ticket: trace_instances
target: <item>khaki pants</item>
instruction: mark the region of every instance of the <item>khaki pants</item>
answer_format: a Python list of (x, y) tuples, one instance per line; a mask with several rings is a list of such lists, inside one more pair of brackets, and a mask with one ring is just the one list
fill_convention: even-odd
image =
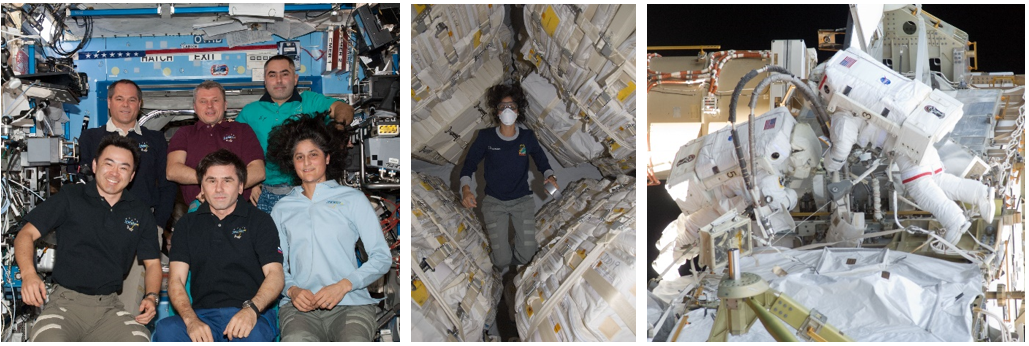
[(87, 295), (59, 286), (48, 296), (49, 300), (44, 306), (29, 335), (32, 342), (62, 342), (73, 341), (96, 342), (148, 342), (151, 336), (147, 328), (134, 320), (136, 314), (128, 312), (114, 294), (102, 295)]
[(315, 310), (308, 312), (300, 312), (290, 302), (279, 307), (279, 316), (282, 342), (368, 342), (372, 340), (376, 326), (376, 307), (372, 305), (362, 305), (354, 306), (340, 305), (330, 310)]

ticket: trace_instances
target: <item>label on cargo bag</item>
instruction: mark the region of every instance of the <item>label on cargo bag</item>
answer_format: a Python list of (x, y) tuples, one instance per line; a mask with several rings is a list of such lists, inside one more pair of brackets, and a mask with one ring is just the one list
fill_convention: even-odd
[(540, 16), (542, 26), (545, 31), (549, 36), (553, 37), (556, 30), (560, 22), (560, 19), (557, 15), (552, 6), (548, 5), (546, 9)]
[(412, 281), (412, 289), (411, 296), (414, 301), (421, 307), (427, 300), (429, 296), (428, 292), (421, 280), (416, 279)]
[(635, 92), (636, 86), (634, 82), (629, 82), (627, 86), (619, 91), (617, 94), (617, 98), (620, 102), (624, 102), (626, 98), (627, 98)]

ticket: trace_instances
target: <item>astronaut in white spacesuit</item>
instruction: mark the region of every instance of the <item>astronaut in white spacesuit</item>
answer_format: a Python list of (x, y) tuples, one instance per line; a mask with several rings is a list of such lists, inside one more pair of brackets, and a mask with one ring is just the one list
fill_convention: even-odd
[[(680, 257), (696, 245), (701, 228), (734, 209), (742, 214), (753, 202), (738, 171), (738, 164), (729, 129), (725, 128), (684, 145), (677, 155), (665, 187), (683, 212), (673, 224), (666, 228), (656, 245), (660, 253), (653, 264), (654, 268), (664, 280), (680, 277), (676, 268), (684, 262)], [(806, 179), (819, 164), (822, 146), (809, 125), (797, 122), (787, 109), (781, 107), (755, 118), (755, 161), (753, 170), (755, 186), (766, 207), (763, 217), (771, 227), (769, 234), (793, 230), (795, 224), (789, 212), (798, 202), (797, 192), (785, 186), (785, 179)], [(745, 123), (737, 126), (745, 155), (749, 152), (748, 131)]]
[[(995, 214), (994, 189), (974, 180), (961, 178), (945, 172), (940, 157), (933, 145), (952, 130), (963, 113), (960, 102), (919, 82), (910, 80), (894, 72), (860, 50), (849, 49), (840, 52), (812, 73), (820, 80), (819, 93), (833, 110), (833, 98), (842, 93), (861, 106), (854, 105), (847, 100), (834, 110), (831, 120), (831, 148), (824, 156), (824, 167), (829, 172), (838, 171), (844, 166), (853, 146), (882, 148), (886, 153), (893, 152), (893, 157), (900, 170), (902, 184), (906, 191), (921, 208), (932, 213), (945, 229), (944, 239), (955, 245), (971, 224), (954, 200), (976, 205), (983, 219), (991, 223)], [(878, 113), (891, 122), (876, 121), (869, 111)], [(911, 143), (922, 134), (923, 145)]]

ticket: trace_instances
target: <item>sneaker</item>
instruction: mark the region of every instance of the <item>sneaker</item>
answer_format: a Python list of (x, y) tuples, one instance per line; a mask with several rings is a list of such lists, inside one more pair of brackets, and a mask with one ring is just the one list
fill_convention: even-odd
[(984, 221), (988, 223), (992, 223), (996, 212), (996, 208), (995, 197), (996, 189), (993, 187), (989, 187), (988, 190), (987, 195), (985, 200), (980, 200), (978, 206), (980, 215)]

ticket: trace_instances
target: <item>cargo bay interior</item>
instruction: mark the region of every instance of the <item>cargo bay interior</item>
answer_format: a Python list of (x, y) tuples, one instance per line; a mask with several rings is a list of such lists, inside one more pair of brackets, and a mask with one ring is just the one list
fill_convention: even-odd
[[(865, 5), (648, 6), (648, 280), (648, 341), (1024, 341), (1024, 230), (1024, 6)], [(703, 14), (704, 20), (678, 21), (686, 15)], [(794, 22), (768, 13), (789, 13)], [(918, 171), (922, 165), (935, 165), (929, 173)], [(928, 190), (943, 191), (924, 199)]]
[[(632, 341), (636, 340), (635, 186), (635, 47), (635, 5), (412, 5), (412, 171), (412, 337), (413, 341)], [(505, 129), (512, 129), (516, 141), (526, 133), (533, 133), (538, 145), (524, 143), (520, 155), (503, 156), (503, 142), (493, 142), (498, 153), (485, 153), (485, 163), (474, 162), (467, 195), (463, 192), (461, 174), (467, 156), (485, 147), (489, 138), (503, 138)], [(500, 109), (507, 98), (490, 101), (486, 90), (497, 84), (512, 89), (516, 82), (524, 91), (525, 104)], [(498, 196), (495, 203), (487, 188), (511, 179), (518, 183), (516, 200)], [(533, 156), (528, 168), (528, 189), (517, 178), (526, 168), (498, 163), (526, 162), (524, 155)], [(540, 146), (559, 186), (546, 181), (552, 178), (533, 149)], [(483, 221), (488, 202), (502, 207), (491, 207), (489, 213), (511, 215), (492, 219), (488, 228)], [(512, 222), (513, 232), (490, 239), (490, 231)], [(534, 233), (518, 239), (519, 223), (534, 225)], [(505, 120), (505, 113), (514, 110), (525, 121)], [(510, 260), (516, 266), (494, 265), (509, 261), (498, 254), (517, 252)], [(536, 214), (530, 219), (512, 211), (530, 208)], [(509, 201), (521, 201), (511, 209), (502, 206)], [(491, 174), (516, 178), (491, 180)], [(494, 252), (498, 245), (515, 249)], [(528, 252), (518, 252), (528, 239)], [(520, 98), (508, 92), (512, 104)], [(503, 172), (501, 167), (520, 167)], [(466, 201), (478, 207), (465, 208)]]
[[(3, 152), (2, 156), (3, 204), (3, 290), (2, 319), (3, 341), (26, 341), (40, 309), (22, 302), (21, 278), (11, 245), (27, 214), (68, 186), (94, 179), (79, 170), (79, 137), (84, 131), (108, 124), (109, 85), (126, 78), (139, 85), (143, 101), (136, 118), (140, 127), (158, 131), (166, 142), (177, 132), (198, 122), (193, 106), (194, 88), (204, 80), (218, 81), (224, 88), (227, 119), (236, 119), (244, 106), (257, 101), (265, 94), (264, 63), (277, 54), (288, 56), (298, 78), (295, 92), (314, 92), (350, 104), (354, 111), (353, 122), (346, 125), (351, 145), (346, 170), (338, 183), (362, 191), (376, 215), (392, 261), (387, 272), (367, 287), (372, 297), (385, 299), (375, 307), (374, 340), (397, 342), (399, 260), (398, 213), (400, 176), (399, 110), (399, 4), (298, 4), (3, 4)], [(45, 237), (36, 242), (36, 270), (51, 290), (53, 266), (84, 259), (69, 257), (54, 237)], [(127, 283), (121, 293), (136, 305), (125, 304), (131, 311), (143, 298), (143, 280), (137, 278), (138, 288)], [(187, 203), (180, 196), (170, 222), (162, 226), (168, 239), (176, 219), (186, 212)], [(163, 290), (154, 321), (174, 313)], [(363, 247), (358, 246), (356, 263), (367, 260)], [(166, 283), (168, 270), (167, 256), (162, 256)]]

